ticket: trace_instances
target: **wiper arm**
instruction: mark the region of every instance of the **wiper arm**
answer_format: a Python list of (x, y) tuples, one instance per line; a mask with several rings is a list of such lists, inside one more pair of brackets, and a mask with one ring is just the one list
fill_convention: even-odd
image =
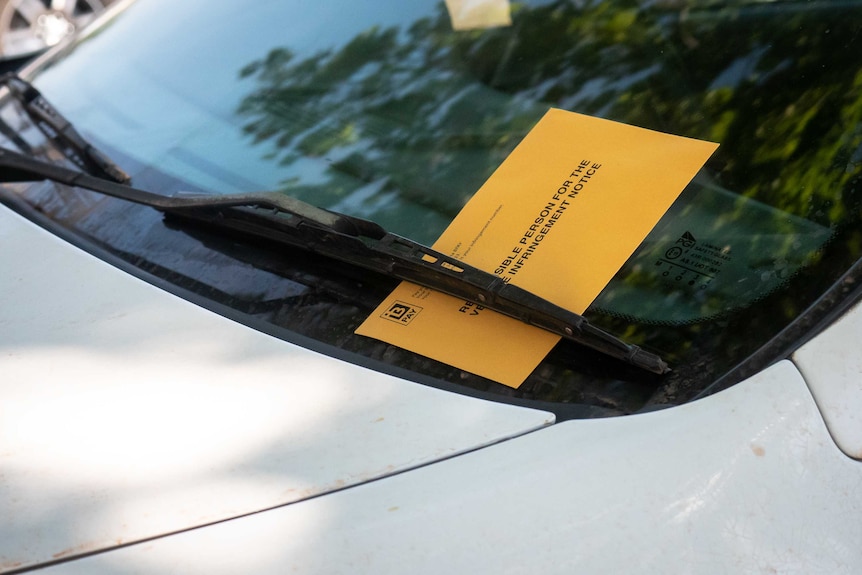
[(92, 175), (121, 183), (127, 183), (131, 180), (124, 171), (77, 132), (69, 121), (31, 84), (14, 73), (14, 71), (0, 76), (0, 86), (6, 86), (13, 98), (19, 102), (34, 124), (59, 151), (82, 170)]
[(502, 281), (500, 277), (473, 267), (418, 243), (389, 232), (374, 222), (322, 209), (277, 192), (246, 193), (220, 196), (200, 195), (163, 196), (37, 160), (9, 150), (0, 149), (0, 182), (31, 181), (45, 179), (94, 191), (158, 209), (167, 215), (196, 221), (289, 245), (345, 263), (418, 284), (475, 303), (551, 332), (658, 375), (669, 371), (667, 364), (658, 356), (627, 343), (592, 325), (582, 316), (564, 309), (532, 293)]

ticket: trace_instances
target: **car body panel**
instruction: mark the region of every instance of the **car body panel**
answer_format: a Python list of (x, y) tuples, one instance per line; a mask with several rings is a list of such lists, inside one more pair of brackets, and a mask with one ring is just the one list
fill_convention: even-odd
[(443, 573), (857, 573), (862, 562), (862, 524), (857, 520), (862, 509), (862, 464), (845, 457), (832, 442), (802, 377), (792, 363), (785, 360), (743, 383), (709, 398), (668, 410), (605, 420), (574, 420), (439, 463), (317, 499), (45, 569), (45, 575), (178, 572), (185, 573)]
[(52, 235), (5, 208), (0, 208), (0, 292), (4, 299), (0, 319), (0, 572), (67, 557), (293, 502), (428, 463), (539, 428), (554, 421), (549, 413), (461, 396), (392, 377), (298, 347), (223, 318), (131, 276)]
[(862, 331), (862, 306), (857, 306), (811, 341), (805, 344), (792, 356), (808, 383), (832, 437), (846, 455), (862, 461), (862, 355), (859, 348), (860, 335)]

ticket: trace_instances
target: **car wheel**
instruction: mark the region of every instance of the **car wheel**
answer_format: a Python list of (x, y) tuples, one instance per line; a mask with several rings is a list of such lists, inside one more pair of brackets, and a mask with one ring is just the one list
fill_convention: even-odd
[(57, 44), (67, 36), (86, 25), (102, 12), (115, 0), (0, 0), (0, 58), (7, 59), (31, 55)]

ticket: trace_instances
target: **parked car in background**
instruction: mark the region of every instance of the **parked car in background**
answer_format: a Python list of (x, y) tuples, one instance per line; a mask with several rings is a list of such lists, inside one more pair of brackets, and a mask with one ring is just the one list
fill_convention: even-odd
[[(855, 2), (648, 2), (531, 0), (519, 3), (370, 0), (316, 3), (276, 0), (246, 4), (215, 0), (120, 0), (69, 41), (60, 43), (0, 85), (0, 520), (0, 573), (368, 573), (556, 572), (857, 573), (862, 569), (862, 456), (859, 280), (862, 239), (862, 5)], [(295, 216), (221, 205), (204, 224), (164, 208), (165, 198), (210, 198), (266, 190), (352, 218), (368, 219), (412, 241), (430, 245), (551, 106), (721, 145), (584, 315), (592, 324), (667, 360), (673, 371), (657, 375), (564, 339), (516, 389), (354, 332), (401, 280), (282, 242)], [(70, 3), (51, 2), (50, 14), (77, 14)], [(34, 10), (38, 2), (9, 3), (2, 10)]]
[(0, 57), (7, 59), (29, 57), (57, 44), (84, 27), (96, 18), (111, 4), (113, 0), (3, 0), (0, 4)]

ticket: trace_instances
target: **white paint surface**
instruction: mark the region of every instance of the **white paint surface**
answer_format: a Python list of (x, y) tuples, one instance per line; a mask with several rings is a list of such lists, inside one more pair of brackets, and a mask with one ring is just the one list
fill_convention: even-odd
[(862, 461), (862, 343), (862, 306), (858, 305), (838, 321), (798, 350), (793, 357), (810, 388), (821, 411), (831, 434), (837, 444), (849, 456)]
[(844, 456), (833, 444), (800, 373), (786, 360), (746, 382), (704, 400), (665, 411), (608, 420), (571, 421), (421, 469), (271, 511), (56, 566), (38, 573), (46, 575), (296, 573), (356, 574), (547, 573), (854, 574), (862, 573), (862, 465)]
[(467, 398), (394, 378), (320, 355), (241, 326), (140, 281), (71, 246), (0, 207), (0, 572), (105, 548), (291, 502), (389, 474), (538, 428), (553, 421), (550, 414)]

